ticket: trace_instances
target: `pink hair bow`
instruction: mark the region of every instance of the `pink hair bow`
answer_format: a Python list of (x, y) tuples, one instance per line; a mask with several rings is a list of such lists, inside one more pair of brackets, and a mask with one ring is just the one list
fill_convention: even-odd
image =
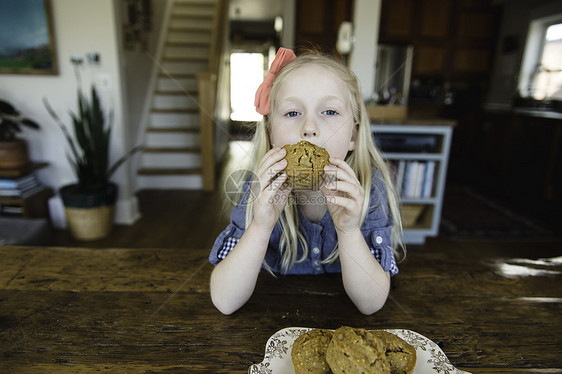
[(266, 115), (270, 114), (270, 102), (269, 97), (273, 82), (277, 73), (286, 65), (296, 59), (296, 55), (292, 50), (284, 48), (280, 48), (277, 53), (271, 65), (270, 69), (266, 75), (264, 80), (258, 88), (255, 95), (255, 104), (256, 110), (259, 114)]

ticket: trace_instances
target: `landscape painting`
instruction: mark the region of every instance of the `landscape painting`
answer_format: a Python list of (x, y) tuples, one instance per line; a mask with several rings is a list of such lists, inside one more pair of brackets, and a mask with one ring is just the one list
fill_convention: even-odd
[(0, 0), (0, 74), (57, 74), (56, 55), (52, 23), (51, 6), (51, 0)]

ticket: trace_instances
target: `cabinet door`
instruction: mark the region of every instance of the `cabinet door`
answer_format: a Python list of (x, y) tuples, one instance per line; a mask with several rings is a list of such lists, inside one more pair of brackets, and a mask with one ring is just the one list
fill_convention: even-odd
[(448, 38), (451, 18), (451, 7), (452, 5), (451, 0), (423, 0), (421, 3), (421, 10), (419, 15), (420, 27), (419, 35), (423, 38), (438, 38), (443, 39)]
[(381, 9), (380, 32), (380, 38), (382, 42), (403, 41), (409, 41), (412, 37), (412, 31), (414, 7), (414, 0), (383, 0)]
[(418, 46), (413, 61), (414, 70), (414, 74), (418, 74), (423, 75), (431, 74), (442, 73), (445, 67), (445, 56), (446, 52), (445, 48), (441, 47), (433, 46)]
[(303, 49), (318, 48), (327, 53), (334, 53), (336, 49), (336, 45), (338, 29), (342, 22), (351, 20), (352, 10), (352, 0), (297, 0), (296, 7), (296, 26), (295, 43), (297, 51)]
[(454, 72), (463, 73), (484, 73), (488, 71), (490, 64), (490, 53), (488, 49), (484, 48), (457, 48), (454, 53), (453, 64)]

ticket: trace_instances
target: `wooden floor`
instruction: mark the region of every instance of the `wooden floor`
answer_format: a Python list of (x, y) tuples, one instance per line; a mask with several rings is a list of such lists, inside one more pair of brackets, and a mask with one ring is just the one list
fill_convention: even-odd
[(220, 214), (222, 203), (219, 193), (211, 193), (199, 191), (157, 190), (142, 190), (137, 195), (142, 217), (132, 225), (115, 225), (110, 235), (106, 239), (91, 241), (76, 241), (67, 230), (56, 230), (52, 241), (54, 246), (63, 246), (97, 248), (162, 248), (166, 249), (177, 248), (210, 248), (218, 234), (226, 225), (229, 220)]

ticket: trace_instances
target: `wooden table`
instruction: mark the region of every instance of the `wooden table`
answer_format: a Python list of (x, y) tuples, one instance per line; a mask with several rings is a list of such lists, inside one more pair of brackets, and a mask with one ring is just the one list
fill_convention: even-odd
[[(540, 263), (531, 263), (524, 259), (506, 261), (492, 256), (483, 258), (453, 250), (427, 254), (422, 251), (410, 251), (408, 259), (400, 266), (401, 273), (394, 279), (390, 298), (383, 309), (372, 316), (364, 316), (357, 311), (343, 291), (340, 276), (292, 276), (275, 279), (266, 274), (260, 276), (255, 294), (246, 306), (230, 316), (223, 316), (211, 305), (208, 282), (212, 267), (207, 261), (207, 250), (110, 249), (0, 247), (0, 373), (27, 373), (95, 371), (108, 372), (204, 372), (221, 373), (246, 372), (251, 364), (263, 361), (266, 340), (278, 330), (289, 326), (336, 328), (342, 325), (369, 328), (401, 328), (413, 330), (437, 342), (455, 366), (471, 372), (532, 372), (536, 369), (562, 370), (562, 300), (560, 260)], [(537, 271), (533, 276), (507, 275), (524, 269)]]

